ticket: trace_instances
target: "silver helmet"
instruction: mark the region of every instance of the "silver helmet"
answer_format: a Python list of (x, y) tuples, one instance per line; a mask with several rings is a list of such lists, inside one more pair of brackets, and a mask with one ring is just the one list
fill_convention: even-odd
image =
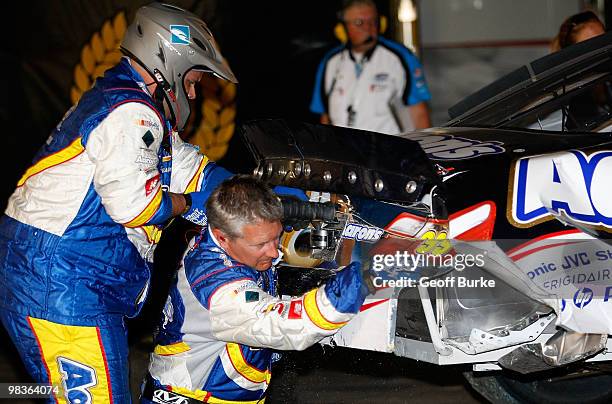
[(164, 95), (172, 114), (172, 119), (177, 130), (183, 130), (190, 114), (189, 99), (183, 82), (186, 74), (192, 69), (208, 72), (223, 79), (236, 83), (236, 79), (230, 68), (224, 60), (210, 31), (204, 22), (194, 14), (172, 5), (157, 3), (152, 3), (138, 9), (134, 20), (127, 30), (121, 44), (122, 51), (140, 63), (154, 78)]

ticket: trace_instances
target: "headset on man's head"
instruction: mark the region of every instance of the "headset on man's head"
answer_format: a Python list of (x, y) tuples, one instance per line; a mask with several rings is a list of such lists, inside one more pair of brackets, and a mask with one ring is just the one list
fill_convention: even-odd
[[(348, 41), (348, 36), (345, 25), (344, 21), (339, 21), (334, 28), (334, 35), (340, 42), (345, 43)], [(388, 23), (387, 22), (387, 18), (384, 16), (379, 16), (378, 26), (378, 30), (379, 34), (384, 34), (387, 28)]]

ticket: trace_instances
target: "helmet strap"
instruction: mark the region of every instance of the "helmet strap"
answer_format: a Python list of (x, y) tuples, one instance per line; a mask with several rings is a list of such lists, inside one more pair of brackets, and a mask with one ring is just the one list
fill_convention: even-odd
[[(153, 76), (155, 81), (158, 85), (154, 93), (154, 98), (160, 105), (162, 111), (164, 111), (163, 106), (163, 101), (165, 97), (168, 103), (172, 102), (176, 103), (176, 96), (170, 85), (158, 69), (153, 69)], [(178, 125), (178, 118), (175, 114), (172, 108), (168, 105), (170, 112), (173, 116), (174, 120), (174, 126)]]
[(156, 107), (163, 113), (165, 111), (163, 103), (164, 99), (164, 93), (160, 86), (158, 85), (152, 95), (152, 97)]
[(154, 69), (153, 74), (154, 77), (156, 82), (171, 100), (175, 101), (176, 99), (175, 95), (170, 85), (158, 69)]

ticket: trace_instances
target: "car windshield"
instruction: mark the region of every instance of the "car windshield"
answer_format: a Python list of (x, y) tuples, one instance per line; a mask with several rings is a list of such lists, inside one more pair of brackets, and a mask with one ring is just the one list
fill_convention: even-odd
[(563, 81), (557, 85), (553, 86), (536, 99), (520, 110), (500, 127), (511, 128), (524, 128), (540, 130), (567, 132), (607, 132), (612, 130), (612, 72), (593, 72), (585, 77), (578, 77), (573, 81)]
[(612, 33), (607, 33), (566, 48), (533, 61), (519, 68), (467, 97), (449, 109), (451, 120), (443, 126), (499, 128), (578, 133), (608, 132), (612, 130)]

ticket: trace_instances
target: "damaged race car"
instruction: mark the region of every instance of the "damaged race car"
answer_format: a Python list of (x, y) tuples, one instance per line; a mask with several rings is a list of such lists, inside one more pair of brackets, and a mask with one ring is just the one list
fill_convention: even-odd
[(359, 315), (325, 344), (383, 352), (441, 365), (468, 364), (467, 380), (487, 399), (497, 402), (611, 402), (612, 378), (610, 371), (612, 322), (612, 189), (609, 180), (612, 170), (612, 32), (533, 61), (450, 108), (451, 119), (445, 126), (394, 136), (337, 127), (276, 120), (253, 121), (242, 126), (241, 134), (253, 160), (243, 169), (273, 185), (284, 185), (308, 191), (310, 202), (285, 199), (286, 229), (281, 241), (285, 259), (278, 270), (280, 291), (290, 297), (317, 285), (352, 261), (360, 261), (371, 292)]
[[(353, 129), (280, 120), (261, 120), (244, 124), (239, 132), (246, 150), (232, 152), (235, 172), (251, 173), (272, 185), (284, 185), (308, 191), (309, 202), (284, 198), (286, 232), (280, 242), (285, 256), (277, 272), (281, 294), (297, 296), (320, 284), (351, 261), (360, 261), (370, 293), (358, 316), (323, 344), (391, 354), (439, 365), (465, 365), (467, 380), (489, 401), (509, 403), (535, 402), (576, 403), (612, 402), (612, 343), (607, 339), (612, 332), (612, 193), (608, 178), (612, 171), (612, 32), (569, 47), (526, 65), (461, 101), (449, 110), (451, 119), (445, 126), (392, 136)], [(174, 267), (194, 230), (176, 226), (165, 229), (156, 254), (156, 267)], [(163, 305), (168, 289), (152, 284), (150, 301)], [(162, 308), (152, 307), (152, 317)]]

